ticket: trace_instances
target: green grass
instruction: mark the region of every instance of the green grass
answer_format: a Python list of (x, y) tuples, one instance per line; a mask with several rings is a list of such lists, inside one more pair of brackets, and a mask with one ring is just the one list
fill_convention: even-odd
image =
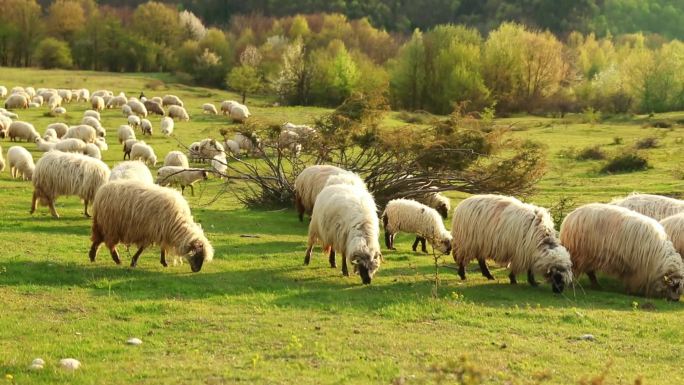
[[(196, 219), (201, 222), (216, 250), (215, 260), (193, 275), (187, 265), (161, 268), (156, 249), (144, 252), (136, 269), (115, 265), (103, 250), (94, 264), (87, 260), (90, 221), (81, 216), (82, 207), (76, 198), (59, 198), (57, 208), (63, 218), (54, 221), (43, 207), (33, 217), (28, 214), (32, 189), (29, 183), (10, 179), (7, 171), (0, 174), (0, 374), (14, 376), (5, 383), (134, 384), (178, 383), (189, 384), (264, 383), (328, 384), (405, 383), (434, 383), (450, 368), (456, 370), (463, 354), (489, 384), (571, 384), (600, 373), (610, 364), (609, 383), (628, 384), (642, 376), (647, 384), (680, 384), (683, 305), (625, 295), (617, 281), (602, 277), (604, 291), (569, 290), (562, 296), (553, 295), (549, 286), (508, 285), (506, 269), (494, 268), (495, 282), (487, 282), (471, 265), (468, 280), (462, 283), (450, 269), (440, 269), (441, 285), (434, 289), (432, 258), (410, 252), (411, 236), (401, 234), (397, 239), (398, 252), (385, 251), (385, 261), (371, 287), (363, 287), (357, 277), (343, 278), (319, 252), (308, 267), (302, 266), (307, 228), (292, 211), (250, 211), (241, 207), (230, 193), (213, 200), (222, 183), (215, 179), (198, 188), (197, 197), (188, 197)], [(549, 172), (530, 201), (552, 206), (563, 195), (579, 203), (607, 200), (632, 191), (679, 194), (684, 185), (680, 177), (682, 127), (671, 130), (643, 128), (646, 117), (595, 126), (535, 117), (515, 117), (497, 123), (517, 122), (515, 136), (537, 140), (549, 146)], [(0, 69), (0, 85), (106, 88), (134, 95), (156, 79), (172, 82), (169, 76)], [(226, 92), (167, 83), (157, 91), (145, 90), (147, 96), (175, 93), (185, 100), (193, 120), (175, 125), (178, 141), (154, 135), (149, 141), (160, 159), (180, 142), (187, 143), (218, 134), (219, 128), (239, 129), (224, 118), (201, 115), (201, 104), (237, 96)], [(659, 149), (646, 150), (653, 167), (647, 171), (620, 175), (599, 175), (600, 161), (580, 162), (556, 156), (562, 149), (600, 145), (608, 154), (632, 147), (637, 138), (663, 135)], [(310, 122), (328, 109), (270, 106), (271, 99), (247, 100), (256, 119), (263, 123)], [(118, 110), (103, 113), (104, 126), (109, 129), (110, 150), (102, 154), (111, 166), (122, 158), (121, 146), (115, 143), (115, 129), (126, 122)], [(39, 132), (56, 119), (44, 117), (44, 109), (19, 111), (21, 118), (34, 123)], [(75, 357), (84, 365), (73, 375), (56, 368), (59, 358)], [(70, 123), (80, 120), (86, 104), (67, 105)], [(36, 356), (48, 361), (44, 372), (31, 372), (26, 368)], [(135, 348), (124, 343), (130, 337), (142, 338), (144, 344)], [(596, 337), (596, 342), (578, 341), (578, 336), (589, 333)], [(653, 302), (656, 311), (646, 311), (634, 305)], [(401, 125), (395, 114), (388, 115), (387, 126)], [(624, 145), (610, 145), (615, 135), (624, 138)], [(131, 256), (120, 246), (124, 264)], [(34, 145), (22, 143), (38, 158)], [(453, 205), (464, 195), (453, 194)], [(159, 117), (151, 120), (158, 130)]]

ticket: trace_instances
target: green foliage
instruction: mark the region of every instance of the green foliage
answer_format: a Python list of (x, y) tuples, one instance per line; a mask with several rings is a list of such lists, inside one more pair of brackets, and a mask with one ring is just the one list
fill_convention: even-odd
[(635, 146), (636, 149), (650, 149), (658, 147), (659, 143), (659, 142), (658, 138), (654, 137), (644, 137), (636, 141)]
[(648, 160), (636, 152), (627, 152), (625, 153), (619, 154), (610, 159), (601, 169), (601, 173), (608, 173), (612, 174), (617, 173), (625, 173), (646, 170), (649, 166)]
[(38, 44), (35, 53), (35, 57), (38, 65), (44, 68), (71, 68), (73, 64), (71, 53), (71, 51), (67, 43), (53, 38), (46, 38)]
[(255, 93), (260, 87), (261, 81), (258, 73), (255, 67), (244, 64), (238, 67), (235, 67), (231, 70), (226, 79), (226, 83), (229, 88), (239, 93), (242, 97), (242, 103), (245, 103), (247, 94)]
[(598, 146), (590, 146), (592, 147), (587, 147), (579, 151), (575, 157), (576, 159), (581, 161), (590, 160), (602, 160), (606, 158), (605, 152)]

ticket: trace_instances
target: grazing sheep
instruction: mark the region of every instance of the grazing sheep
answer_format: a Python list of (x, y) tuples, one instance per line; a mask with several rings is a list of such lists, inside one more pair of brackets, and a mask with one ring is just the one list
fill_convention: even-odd
[(167, 116), (172, 118), (174, 119), (178, 119), (184, 121), (188, 121), (190, 120), (189, 116), (187, 112), (183, 107), (175, 105), (171, 105), (167, 110)]
[(101, 124), (100, 121), (91, 116), (87, 116), (82, 119), (81, 125), (82, 124), (84, 124), (92, 127), (96, 130), (96, 134), (98, 137), (102, 137), (106, 136), (106, 131)]
[(684, 278), (684, 264), (680, 255), (669, 240), (663, 227), (656, 220), (625, 208), (613, 205), (593, 203), (579, 207), (567, 216), (561, 226), (561, 241), (572, 255), (573, 269), (577, 277), (586, 272), (594, 287), (599, 287), (595, 273), (600, 272), (620, 278), (630, 294), (638, 294), (650, 297), (662, 297), (677, 301), (682, 294)]
[(29, 104), (29, 108), (39, 108), (40, 106), (40, 104), (32, 102), (30, 103)]
[(213, 159), (215, 156), (226, 153), (221, 143), (213, 139), (208, 138), (203, 140), (199, 144), (197, 157), (203, 162)]
[(30, 86), (25, 88), (25, 92), (32, 98), (37, 95), (35, 88)]
[(132, 112), (139, 116), (144, 118), (147, 117), (148, 113), (147, 109), (143, 103), (137, 100), (131, 100), (127, 103)]
[(230, 111), (232, 107), (239, 104), (238, 102), (231, 100), (226, 100), (221, 103), (220, 107), (223, 115), (230, 115)]
[(192, 196), (194, 196), (194, 189), (193, 184), (201, 180), (208, 180), (208, 174), (206, 170), (200, 169), (184, 169), (183, 167), (173, 166), (164, 166), (158, 170), (158, 175), (156, 181), (156, 183), (162, 186), (167, 186), (172, 185), (181, 187), (181, 194), (183, 194), (186, 187), (190, 187)]
[(94, 110), (86, 110), (84, 113), (84, 117), (91, 117), (96, 119), (99, 121), (101, 121), (101, 116), (99, 112)]
[(86, 150), (86, 143), (80, 139), (74, 138), (68, 139), (63, 139), (55, 144), (54, 149), (58, 151), (64, 152), (77, 153), (84, 153)]
[(233, 106), (230, 111), (230, 116), (233, 120), (234, 121), (239, 122), (243, 122), (251, 115), (247, 107), (247, 106), (240, 104)]
[(102, 159), (100, 150), (98, 146), (96, 144), (92, 143), (87, 143), (86, 146), (84, 153), (86, 155), (96, 159)]
[(329, 259), (331, 267), (335, 267), (335, 254), (339, 252), (342, 256), (342, 271), (345, 276), (349, 276), (347, 262), (351, 262), (355, 270), (359, 272), (364, 284), (370, 284), (373, 277), (380, 265), (382, 256), (378, 239), (379, 226), (376, 206), (372, 196), (368, 193), (366, 189), (350, 185), (331, 185), (324, 188), (317, 197), (308, 231), (308, 246), (304, 261), (305, 265), (309, 264), (313, 246), (320, 240), (325, 250), (330, 249)]
[(18, 115), (3, 108), (0, 108), (0, 115), (10, 119), (18, 119)]
[(227, 161), (225, 153), (221, 153), (223, 154), (216, 155), (211, 161), (211, 166), (214, 171), (219, 173), (219, 177), (223, 179), (223, 174), (225, 174), (228, 168), (227, 163)]
[(6, 100), (4, 106), (5, 109), (27, 109), (29, 104), (28, 99), (24, 95), (16, 94), (11, 94)]
[(253, 133), (250, 134), (236, 133), (233, 139), (239, 146), (240, 150), (244, 150), (248, 154), (257, 154), (260, 150), (261, 143), (259, 138)]
[(10, 139), (10, 141), (14, 141), (16, 139), (23, 139), (27, 141), (34, 141), (40, 136), (32, 124), (22, 121), (15, 121), (11, 123), (7, 132), (7, 135)]
[(34, 214), (38, 202), (49, 207), (53, 218), (59, 218), (54, 205), (56, 199), (60, 196), (76, 195), (84, 201), (84, 216), (89, 217), (88, 204), (92, 202), (98, 189), (109, 180), (110, 170), (106, 164), (99, 160), (80, 154), (51, 151), (43, 155), (36, 164), (33, 180), (34, 190), (30, 213)]
[(148, 119), (141, 119), (141, 125), (140, 123), (141, 130), (143, 135), (150, 135), (150, 137), (153, 133), (153, 129), (152, 124)]
[(57, 133), (57, 137), (61, 139), (65, 136), (69, 128), (67, 124), (63, 123), (53, 123), (49, 125), (48, 124), (47, 129), (52, 129)]
[(684, 255), (684, 213), (680, 213), (675, 215), (670, 216), (660, 221), (660, 223), (663, 227), (668, 236), (669, 240), (672, 242), (675, 249), (680, 255)]
[(168, 117), (163, 117), (161, 123), (161, 133), (166, 136), (170, 136), (173, 132), (174, 128), (174, 121), (172, 118)]
[(236, 157), (240, 155), (240, 149), (239, 145), (236, 141), (229, 139), (223, 143), (224, 148), (229, 150), (232, 154), (232, 155)]
[(170, 151), (166, 156), (164, 160), (164, 166), (175, 166), (185, 168), (189, 168), (188, 157), (187, 159), (186, 155), (179, 151)]
[(428, 206), (436, 210), (443, 217), (441, 218), (447, 219), (451, 207), (449, 198), (445, 196), (438, 192), (432, 192), (416, 197), (415, 200)]
[(43, 138), (45, 141), (52, 142), (57, 142), (59, 139), (57, 135), (57, 132), (52, 128), (47, 128), (43, 136)]
[(131, 127), (136, 128), (140, 126), (141, 124), (141, 120), (138, 116), (134, 115), (130, 115), (128, 118), (128, 123)]
[(93, 110), (98, 111), (96, 112), (103, 111), (105, 108), (105, 102), (103, 98), (99, 96), (96, 95), (91, 97), (91, 106)]
[(126, 105), (128, 101), (125, 95), (121, 95), (110, 98), (106, 105), (108, 109), (115, 108), (121, 108), (125, 105)]
[(66, 109), (63, 107), (57, 107), (51, 111), (51, 113), (53, 116), (56, 115), (61, 115), (66, 114)]
[[(295, 206), (298, 212), (300, 222), (302, 222), (304, 213), (311, 215), (315, 202), (320, 191), (324, 188), (329, 177), (336, 175), (349, 175), (356, 176), (355, 174), (337, 167), (328, 165), (314, 165), (306, 168), (298, 175), (294, 182), (295, 202)], [(365, 189), (365, 185), (359, 177), (349, 179)]]
[(307, 125), (296, 125), (288, 122), (281, 126), (281, 131), (292, 131), (298, 134), (302, 140), (306, 140), (317, 132), (315, 129)]
[(563, 291), (564, 287), (572, 282), (572, 265), (569, 253), (557, 239), (552, 218), (546, 209), (529, 204), (523, 203), (515, 198), (497, 195), (476, 195), (461, 202), (454, 212), (452, 225), (453, 247), (453, 258), (459, 266), (458, 275), (465, 280), (465, 265), (475, 257), (479, 262), (481, 273), (490, 280), (494, 279), (485, 262), (487, 258), (494, 259), (498, 264), (508, 267), (510, 271), (509, 278), (512, 285), (516, 283), (516, 274), (527, 273), (528, 282), (533, 286), (537, 285), (533, 274), (542, 274), (551, 284), (554, 292), (559, 293)]
[(131, 259), (131, 267), (135, 267), (140, 255), (146, 247), (155, 244), (160, 246), (161, 250), (160, 264), (167, 267), (166, 252), (186, 258), (193, 272), (200, 272), (204, 262), (212, 261), (214, 251), (199, 225), (194, 222), (187, 201), (176, 191), (166, 188), (134, 180), (118, 180), (107, 184), (100, 189), (95, 198), (91, 240), (93, 241), (89, 254), (90, 260), (94, 262), (100, 244), (104, 242), (109, 250), (115, 263), (120, 264), (120, 259), (116, 247), (119, 242), (128, 245), (133, 244), (140, 247)]
[(83, 125), (73, 126), (69, 128), (63, 138), (65, 139), (72, 138), (79, 139), (87, 143), (94, 143), (95, 139), (97, 138), (97, 134), (96, 129), (88, 125), (81, 124)]
[(20, 86), (16, 86), (12, 88), (10, 92), (12, 94), (20, 93), (24, 93), (26, 92), (24, 88)]
[(12, 123), (12, 119), (0, 113), (0, 138), (3, 138), (7, 136), (7, 132), (9, 128), (9, 127)]
[(47, 106), (50, 111), (53, 111), (59, 107), (61, 107), (62, 102), (63, 102), (62, 98), (58, 95), (56, 94), (52, 94), (48, 100)]
[[(0, 145), (0, 172), (4, 171), (5, 167), (5, 161), (3, 157), (2, 151), (2, 147)], [(6, 93), (6, 88), (5, 91)]]
[(86, 102), (90, 100), (90, 91), (87, 89), (84, 88), (79, 90), (78, 91), (79, 100)]
[(58, 94), (62, 100), (66, 103), (70, 103), (73, 96), (71, 90), (64, 89), (60, 89), (59, 91), (58, 89)]
[(12, 146), (7, 152), (7, 160), (12, 178), (16, 178), (20, 177), (24, 180), (31, 180), (35, 173), (35, 167), (33, 159), (29, 151), (20, 146)]
[(106, 151), (108, 150), (108, 146), (104, 138), (102, 137), (98, 137), (94, 143), (101, 151)]
[(126, 105), (122, 106), (122, 115), (127, 118), (134, 114), (133, 113), (131, 108), (129, 105)]
[(97, 90), (91, 94), (91, 99), (94, 97), (100, 97), (109, 96), (113, 96), (113, 92), (108, 90)]
[(174, 106), (184, 107), (184, 104), (181, 99), (174, 95), (167, 95), (162, 98), (162, 106), (164, 107), (171, 106), (176, 105)]
[(127, 125), (120, 125), (117, 131), (118, 139), (119, 144), (125, 143), (127, 140), (132, 139), (136, 139), (135, 131), (134, 130), (131, 126)]
[(152, 147), (143, 142), (138, 142), (133, 144), (129, 157), (132, 160), (141, 160), (148, 165), (152, 166), (156, 166), (157, 158)]
[(42, 138), (36, 138), (35, 141), (38, 150), (42, 152), (46, 152), (51, 151), (55, 149), (57, 143), (48, 141)]
[(133, 145), (139, 142), (144, 143), (144, 141), (139, 141), (136, 139), (128, 139), (123, 143), (124, 161), (128, 155), (129, 160), (132, 149)]
[(200, 142), (192, 142), (188, 147), (188, 157), (189, 157), (191, 161), (195, 162), (200, 161), (199, 152), (199, 150)]
[(143, 162), (137, 161), (124, 161), (115, 166), (111, 171), (110, 181), (121, 180), (125, 179), (130, 180), (137, 180), (149, 184), (153, 184), (154, 180), (153, 176), (149, 169)]
[(8, 92), (7, 88), (4, 86), (0, 86), (0, 97), (3, 98), (7, 96)]
[(278, 140), (278, 148), (282, 150), (288, 149), (294, 156), (298, 156), (302, 148), (302, 144), (298, 143), (300, 136), (296, 132), (288, 130), (283, 130), (280, 134)]
[(143, 104), (148, 112), (149, 113), (156, 114), (161, 116), (165, 116), (165, 111), (162, 105), (162, 104), (152, 100), (148, 100), (144, 102), (143, 103)]
[(217, 115), (218, 113), (216, 108), (213, 104), (209, 103), (206, 103), (202, 105), (203, 113), (209, 113), (207, 114)]
[[(442, 253), (447, 255), (451, 253), (452, 236), (445, 228), (440, 215), (437, 211), (425, 205), (415, 201), (406, 199), (395, 199), (388, 202), (382, 216), (383, 224), (385, 231), (385, 242), (387, 249), (396, 250), (394, 246), (394, 240), (396, 233), (401, 232), (416, 234), (416, 238), (412, 248), (415, 253), (419, 241), (422, 245), (422, 251), (427, 254), (426, 239), (431, 245)], [(335, 175), (328, 180), (335, 178)]]
[(677, 199), (657, 195), (633, 193), (627, 197), (620, 199), (613, 200), (610, 204), (626, 208), (652, 218), (659, 221), (667, 217), (684, 212), (684, 201)]
[(44, 102), (43, 96), (37, 95), (32, 98), (32, 102), (37, 104), (38, 106), (42, 106), (42, 105)]
[(149, 100), (152, 101), (160, 105), (162, 105), (163, 102), (161, 97), (158, 96), (154, 97), (153, 97)]

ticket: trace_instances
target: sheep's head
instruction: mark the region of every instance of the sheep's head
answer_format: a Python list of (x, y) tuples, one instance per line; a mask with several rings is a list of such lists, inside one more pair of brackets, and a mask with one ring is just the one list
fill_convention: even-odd
[(540, 246), (542, 251), (536, 263), (537, 269), (543, 272), (545, 280), (551, 283), (552, 289), (554, 293), (562, 293), (565, 287), (571, 284), (573, 279), (571, 258), (569, 253), (566, 248), (559, 244), (555, 238), (547, 237), (542, 242)]
[(436, 209), (436, 210), (442, 217), (443, 219), (447, 219), (448, 217), (448, 213), (449, 209), (446, 204), (442, 203), (441, 204), (440, 203)]
[(445, 255), (449, 255), (451, 253), (452, 247), (452, 243), (453, 239), (450, 233), (445, 231), (441, 235), (439, 239), (435, 241), (435, 246), (439, 251)]
[(363, 284), (370, 284), (373, 277), (379, 268), (382, 258), (380, 251), (372, 253), (367, 251), (358, 251), (351, 255), (351, 262), (354, 267), (354, 271), (358, 272), (361, 277)]
[(205, 261), (210, 261), (213, 257), (213, 247), (207, 242), (200, 239), (193, 241), (188, 244), (185, 252), (185, 257), (190, 265), (192, 272), (199, 272), (201, 269)]
[(679, 301), (683, 291), (684, 291), (684, 280), (681, 274), (675, 272), (671, 272), (664, 275), (662, 279), (658, 279), (654, 284), (653, 288), (656, 293), (660, 296), (665, 298), (671, 301)]

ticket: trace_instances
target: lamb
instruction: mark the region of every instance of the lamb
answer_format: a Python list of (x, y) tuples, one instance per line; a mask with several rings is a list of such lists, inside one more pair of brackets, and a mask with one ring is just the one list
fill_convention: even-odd
[(186, 155), (179, 151), (170, 151), (166, 156), (164, 160), (164, 166), (175, 166), (185, 168), (183, 169), (189, 168), (188, 157), (187, 159)]
[(663, 196), (646, 194), (633, 193), (627, 197), (620, 199), (613, 200), (611, 204), (626, 208), (652, 218), (658, 221), (670, 216), (684, 212), (684, 201)]
[(197, 156), (201, 161), (212, 160), (215, 156), (226, 153), (223, 147), (217, 140), (207, 138), (201, 141), (200, 141), (198, 149)]
[[(300, 222), (302, 222), (304, 213), (311, 215), (316, 200), (319, 193), (325, 186), (328, 178), (334, 175), (347, 174), (355, 175), (350, 172), (334, 166), (326, 165), (314, 165), (306, 168), (298, 175), (294, 182), (295, 202), (295, 206), (298, 212)], [(365, 185), (361, 179), (349, 178), (359, 187), (365, 188)]]
[(69, 128), (63, 138), (65, 139), (72, 138), (79, 139), (87, 143), (94, 143), (96, 138), (97, 138), (97, 134), (96, 129), (88, 125), (81, 124), (83, 125), (73, 126)]
[(141, 124), (141, 120), (138, 116), (134, 115), (130, 115), (128, 118), (128, 125), (129, 125), (134, 128), (136, 128), (140, 126)]
[(91, 108), (97, 112), (102, 111), (105, 109), (105, 102), (103, 98), (99, 96), (95, 95), (91, 97)]
[(64, 123), (53, 123), (49, 125), (48, 124), (47, 129), (51, 129), (55, 131), (57, 133), (57, 137), (61, 139), (65, 136), (68, 130), (68, 125)]
[(77, 153), (84, 153), (86, 150), (86, 143), (80, 139), (74, 138), (68, 139), (63, 139), (55, 144), (54, 149), (58, 151), (64, 152)]
[(157, 158), (152, 147), (143, 142), (138, 142), (133, 145), (129, 157), (132, 160), (141, 160), (147, 164), (152, 166), (156, 166)]
[(123, 105), (122, 108), (122, 115), (127, 118), (134, 114), (130, 106), (128, 105)]
[(154, 180), (152, 174), (147, 166), (143, 162), (137, 161), (125, 161), (120, 163), (111, 170), (110, 178), (109, 181), (122, 180), (122, 179), (133, 180), (138, 180), (147, 184), (153, 184)]
[(29, 108), (39, 108), (41, 105), (37, 103), (33, 102), (32, 102), (30, 103), (29, 104)]
[(56, 199), (61, 196), (77, 195), (84, 201), (84, 215), (89, 218), (88, 204), (92, 202), (98, 189), (109, 180), (110, 170), (106, 164), (99, 160), (80, 154), (51, 151), (43, 155), (36, 164), (33, 180), (34, 190), (30, 213), (34, 214), (39, 200), (42, 205), (48, 205), (53, 218), (59, 218), (54, 205)]
[(194, 189), (193, 184), (201, 180), (208, 180), (208, 174), (206, 170), (200, 169), (184, 169), (183, 167), (173, 166), (164, 166), (158, 170), (158, 174), (156, 183), (162, 186), (177, 185), (181, 187), (181, 194), (183, 194), (186, 187), (190, 186), (192, 196), (194, 196)]
[(117, 132), (119, 145), (125, 142), (130, 139), (134, 139), (136, 138), (135, 133), (132, 127), (128, 125), (120, 125)]
[(42, 152), (46, 152), (51, 151), (55, 149), (57, 143), (56, 142), (52, 142), (39, 137), (35, 139), (35, 142), (37, 146), (37, 149)]
[(139, 116), (144, 118), (147, 117), (148, 113), (147, 109), (143, 103), (137, 100), (131, 100), (127, 103), (132, 112)]
[(149, 113), (157, 114), (158, 115), (163, 116), (165, 115), (165, 111), (160, 103), (157, 102), (152, 100), (146, 100), (148, 101), (143, 102), (143, 104), (148, 112)]
[(240, 149), (239, 145), (236, 141), (228, 139), (223, 143), (224, 148), (228, 149), (232, 154), (232, 155), (236, 157), (240, 155)]
[(441, 218), (447, 219), (451, 207), (449, 198), (445, 196), (438, 192), (432, 192), (416, 197), (415, 200), (428, 206), (436, 210), (443, 217)]
[(569, 253), (558, 241), (551, 216), (546, 209), (522, 202), (512, 197), (496, 195), (476, 195), (461, 202), (454, 212), (452, 226), (453, 246), (452, 250), (454, 259), (459, 266), (458, 275), (465, 280), (465, 265), (473, 258), (478, 259), (482, 275), (493, 281), (485, 260), (489, 258), (494, 259), (498, 264), (509, 267), (510, 272), (509, 277), (511, 284), (517, 283), (516, 275), (526, 272), (529, 283), (533, 286), (538, 286), (533, 274), (542, 274), (546, 280), (551, 282), (553, 292), (561, 293), (566, 285), (572, 282), (572, 263)]
[(53, 116), (57, 115), (61, 115), (66, 114), (66, 109), (63, 107), (56, 107), (51, 111), (51, 115)]
[(24, 180), (31, 180), (35, 173), (35, 165), (32, 157), (28, 150), (20, 146), (12, 146), (7, 152), (7, 160), (12, 178), (18, 178), (20, 177)]
[[(452, 236), (445, 228), (440, 215), (437, 211), (425, 205), (413, 200), (403, 199), (395, 199), (388, 202), (382, 215), (383, 224), (385, 231), (385, 242), (387, 249), (396, 250), (394, 246), (394, 239), (397, 232), (405, 232), (417, 235), (414, 243), (412, 247), (415, 253), (419, 241), (422, 245), (422, 251), (427, 253), (426, 240), (435, 248), (445, 255), (449, 255), (451, 251)], [(330, 183), (335, 176), (328, 179)]]
[(10, 141), (14, 141), (16, 139), (23, 139), (29, 142), (35, 142), (36, 138), (39, 138), (40, 136), (32, 124), (22, 121), (15, 121), (10, 124), (7, 135), (10, 139)]
[(57, 132), (52, 128), (47, 128), (43, 136), (43, 139), (48, 142), (57, 142), (59, 139), (57, 135)]
[(244, 122), (250, 115), (250, 113), (247, 107), (247, 106), (240, 104), (233, 106), (230, 111), (230, 117), (234, 120), (232, 121), (240, 122)]
[(27, 98), (23, 95), (19, 94), (11, 94), (6, 100), (4, 106), (5, 109), (27, 109), (29, 102)]
[(84, 117), (91, 117), (96, 119), (99, 121), (101, 121), (101, 116), (99, 112), (94, 110), (86, 110), (84, 113)]
[(145, 248), (153, 244), (159, 245), (161, 249), (160, 263), (166, 268), (166, 253), (183, 257), (188, 261), (193, 272), (199, 272), (204, 263), (212, 260), (214, 251), (199, 225), (194, 222), (187, 201), (177, 191), (135, 180), (117, 180), (109, 183), (102, 187), (95, 197), (91, 240), (93, 241), (89, 254), (90, 260), (94, 263), (100, 243), (104, 242), (109, 250), (115, 263), (121, 264), (116, 247), (117, 243), (134, 244), (139, 248), (132, 258), (131, 267), (135, 267), (139, 257)]
[(561, 226), (561, 241), (571, 253), (574, 271), (576, 276), (586, 273), (594, 287), (599, 287), (595, 272), (602, 272), (621, 279), (629, 293), (643, 295), (650, 297), (664, 297), (670, 300), (678, 301), (683, 291), (684, 273), (684, 263), (681, 256), (670, 242), (664, 229), (656, 220), (623, 207), (607, 204), (594, 203), (579, 207), (567, 216)]
[(184, 107), (184, 104), (181, 99), (174, 95), (165, 95), (162, 99), (162, 106), (164, 107), (171, 106), (176, 105), (174, 106)]
[(182, 107), (175, 105), (171, 105), (167, 110), (167, 116), (170, 117), (174, 119), (178, 119), (184, 121), (189, 121), (190, 119), (188, 114), (186, 110)]
[(675, 215), (670, 216), (660, 221), (660, 223), (663, 227), (668, 236), (669, 240), (672, 242), (675, 249), (680, 255), (684, 255), (684, 213), (680, 213)]
[(131, 153), (133, 145), (140, 142), (140, 143), (144, 143), (143, 141), (139, 141), (135, 139), (127, 139), (124, 143), (123, 149), (124, 155), (123, 159), (125, 160), (127, 155), (130, 160), (131, 156)]
[(161, 123), (161, 130), (162, 134), (166, 136), (170, 136), (173, 132), (174, 128), (174, 121), (172, 118), (168, 117), (163, 117)]
[(305, 265), (309, 265), (313, 245), (320, 240), (324, 248), (330, 250), (329, 258), (331, 267), (335, 267), (335, 254), (339, 252), (342, 256), (342, 269), (343, 275), (348, 276), (347, 260), (354, 265), (354, 269), (358, 271), (364, 284), (370, 284), (373, 277), (379, 268), (382, 258), (378, 237), (379, 228), (377, 210), (373, 197), (363, 188), (355, 185), (330, 185), (324, 188), (317, 197), (313, 211), (308, 234), (308, 246), (304, 261)]
[(96, 144), (92, 143), (87, 143), (86, 146), (84, 153), (86, 155), (96, 159), (102, 159), (101, 153), (99, 148)]
[(140, 123), (141, 130), (143, 135), (150, 135), (150, 137), (153, 133), (153, 129), (152, 124), (148, 119), (141, 119), (141, 125)]
[(206, 103), (202, 105), (203, 113), (207, 113), (213, 115), (217, 115), (218, 113), (216, 107), (211, 103)]

